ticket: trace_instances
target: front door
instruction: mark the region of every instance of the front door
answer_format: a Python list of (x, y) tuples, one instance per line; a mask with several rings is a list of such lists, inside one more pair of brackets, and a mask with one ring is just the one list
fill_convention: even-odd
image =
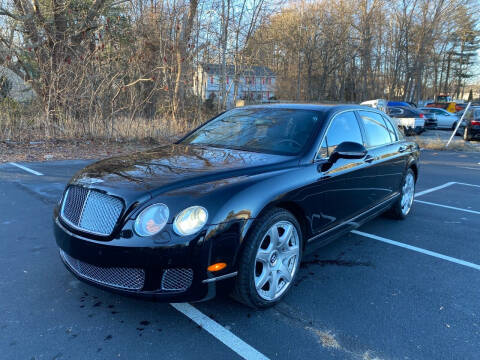
[(332, 118), (325, 137), (319, 150), (316, 161), (312, 166), (316, 167), (317, 180), (304, 189), (304, 194), (309, 194), (303, 199), (305, 208), (309, 209), (309, 218), (313, 234), (319, 234), (339, 225), (370, 207), (376, 200), (375, 190), (370, 187), (376, 175), (372, 172), (370, 158), (358, 159), (338, 159), (333, 165), (326, 161), (340, 143), (348, 141), (364, 144), (362, 133), (356, 116), (352, 110), (337, 114)]

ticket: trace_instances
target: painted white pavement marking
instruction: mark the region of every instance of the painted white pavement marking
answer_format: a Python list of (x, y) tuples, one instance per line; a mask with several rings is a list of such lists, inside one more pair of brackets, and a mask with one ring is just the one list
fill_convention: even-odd
[(170, 305), (196, 323), (244, 359), (251, 360), (268, 360), (268, 358), (225, 328), (188, 303), (171, 303)]
[(454, 210), (461, 211), (474, 214), (480, 215), (480, 212), (478, 211), (471, 210), (445, 205), (440, 204), (426, 201), (416, 200), (415, 201), (415, 202), (440, 207)]
[(386, 243), (407, 249), (421, 253), (444, 260), (461, 265), (472, 268), (476, 270), (480, 270), (480, 265), (479, 265), (459, 259), (428, 250), (396, 241), (392, 240), (372, 234), (356, 230), (353, 230), (352, 233), (365, 237)]
[(31, 169), (25, 166), (18, 164), (14, 162), (10, 162), (9, 164), (10, 164), (26, 171), (35, 175), (39, 176), (43, 176), (43, 174), (34, 170)]
[(448, 183), (432, 188), (425, 190), (419, 192), (415, 194), (415, 197), (421, 196), (438, 190), (448, 187), (455, 184), (457, 182), (448, 182)]

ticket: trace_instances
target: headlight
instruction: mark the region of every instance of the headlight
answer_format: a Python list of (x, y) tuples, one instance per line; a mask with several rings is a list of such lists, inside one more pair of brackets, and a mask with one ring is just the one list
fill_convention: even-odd
[(150, 206), (144, 209), (137, 217), (134, 225), (134, 229), (137, 234), (141, 236), (151, 236), (156, 234), (161, 231), (167, 222), (169, 217), (169, 211), (168, 207), (164, 204), (159, 203)]
[(206, 209), (200, 206), (193, 206), (188, 208), (187, 208), (178, 214), (175, 219), (173, 225), (174, 231), (179, 235), (185, 236), (193, 234), (200, 230), (206, 223), (208, 218), (208, 213)]

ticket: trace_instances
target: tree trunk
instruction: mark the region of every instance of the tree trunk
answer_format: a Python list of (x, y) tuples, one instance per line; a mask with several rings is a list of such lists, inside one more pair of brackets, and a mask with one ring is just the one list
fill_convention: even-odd
[(177, 37), (176, 52), (175, 56), (176, 60), (177, 73), (175, 80), (175, 84), (172, 102), (172, 114), (175, 119), (179, 115), (180, 103), (183, 99), (184, 93), (184, 85), (182, 81), (184, 65), (187, 55), (188, 42), (189, 42), (194, 20), (198, 5), (198, 0), (190, 0), (188, 13), (184, 19), (181, 27), (179, 36)]

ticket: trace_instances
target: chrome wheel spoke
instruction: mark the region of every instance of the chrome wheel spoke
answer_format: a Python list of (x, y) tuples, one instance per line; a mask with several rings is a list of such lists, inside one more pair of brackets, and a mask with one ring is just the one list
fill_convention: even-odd
[(256, 261), (259, 261), (266, 265), (268, 265), (271, 254), (271, 253), (272, 252), (261, 249), (259, 249), (256, 255)]
[(293, 257), (298, 255), (299, 251), (298, 246), (294, 247), (292, 247), (281, 253), (281, 257), (285, 260), (284, 261), (288, 263), (289, 260)]
[(270, 228), (267, 234), (269, 236), (270, 240), (270, 244), (269, 248), (277, 248), (279, 241), (279, 236), (277, 227), (273, 226), (274, 227)]
[(292, 277), (290, 272), (288, 269), (287, 265), (283, 263), (281, 263), (278, 270), (279, 272), (280, 278), (284, 279), (286, 283), (289, 283), (292, 279)]
[(264, 269), (264, 271), (259, 275), (261, 276), (257, 277), (256, 276), (255, 283), (257, 289), (262, 289), (265, 285), (271, 278), (271, 271)]
[(290, 240), (293, 235), (293, 232), (294, 226), (290, 224), (283, 226), (283, 229), (284, 231), (277, 244), (277, 249), (280, 249), (288, 244)]
[(269, 290), (267, 291), (267, 295), (269, 298), (270, 299), (274, 299), (277, 292), (278, 286), (278, 272), (276, 271), (272, 271), (269, 283)]

